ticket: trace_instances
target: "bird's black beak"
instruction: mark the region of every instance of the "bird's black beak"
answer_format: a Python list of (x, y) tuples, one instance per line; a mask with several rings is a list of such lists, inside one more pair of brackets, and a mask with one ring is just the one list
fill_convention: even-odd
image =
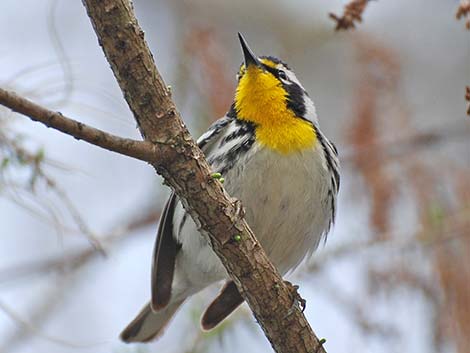
[(250, 49), (241, 33), (238, 33), (239, 38), (244, 55), (245, 66), (247, 69), (250, 65), (254, 65), (260, 67), (261, 67), (261, 63), (251, 49)]

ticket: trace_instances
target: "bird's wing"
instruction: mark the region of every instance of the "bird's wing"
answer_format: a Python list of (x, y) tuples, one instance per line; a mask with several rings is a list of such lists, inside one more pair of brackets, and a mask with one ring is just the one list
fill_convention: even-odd
[(164, 208), (160, 221), (157, 233), (157, 239), (153, 255), (151, 283), (151, 307), (156, 311), (165, 307), (170, 301), (176, 255), (180, 247), (173, 235), (173, 218), (175, 207), (177, 200), (176, 194), (172, 192)]
[(201, 322), (203, 329), (208, 330), (212, 329), (216, 326), (236, 309), (244, 300), (241, 296), (234, 282), (228, 280), (217, 297), (216, 297), (205, 311), (202, 317)]
[[(175, 266), (175, 260), (180, 247), (173, 233), (174, 224), (173, 223), (175, 208), (179, 201), (175, 193), (172, 192), (164, 208), (160, 221), (157, 233), (157, 239), (153, 254), (151, 278), (151, 305), (153, 310), (157, 311), (167, 306), (171, 297), (171, 290)], [(215, 122), (198, 140), (199, 147), (208, 155), (220, 135), (233, 119), (228, 117), (224, 117)]]
[(197, 141), (199, 148), (205, 153), (206, 157), (209, 155), (212, 148), (219, 139), (221, 132), (224, 132), (231, 124), (235, 122), (234, 118), (228, 116), (224, 116), (224, 117), (218, 120), (210, 126), (208, 130), (202, 135), (201, 135)]

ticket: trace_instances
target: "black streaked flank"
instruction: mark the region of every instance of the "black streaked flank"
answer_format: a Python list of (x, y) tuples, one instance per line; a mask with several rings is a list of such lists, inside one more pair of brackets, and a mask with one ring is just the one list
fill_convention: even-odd
[[(238, 159), (244, 156), (251, 148), (255, 141), (255, 124), (247, 121), (236, 120), (231, 123), (236, 124), (237, 129), (232, 135), (232, 139), (238, 138), (240, 140), (231, 148), (225, 152), (208, 158), (208, 163), (212, 166), (216, 168), (218, 164), (223, 165), (222, 169), (215, 169), (223, 175), (227, 173), (231, 169), (232, 169)], [(227, 135), (221, 142), (220, 146), (223, 146), (227, 142), (226, 138), (231, 135)]]
[(251, 148), (255, 141), (255, 136), (253, 133), (250, 137), (240, 144), (231, 148), (224, 156), (220, 156), (221, 159), (225, 159), (225, 165), (220, 171), (221, 174), (224, 175), (231, 169), (232, 169), (238, 159), (245, 155)]
[(226, 143), (236, 139), (240, 137), (245, 136), (254, 135), (255, 133), (255, 124), (251, 123), (252, 122), (236, 120), (235, 121), (234, 123), (236, 127), (236, 130), (225, 136), (220, 142), (219, 147), (223, 147)]
[(340, 185), (340, 177), (337, 169), (333, 161), (334, 156), (332, 155), (336, 149), (335, 147), (332, 147), (332, 145), (323, 135), (317, 127), (313, 125), (317, 137), (319, 142), (323, 149), (329, 171), (333, 174), (332, 184), (336, 192), (338, 192)]
[(227, 118), (224, 118), (217, 121), (212, 125), (209, 127), (208, 132), (209, 132), (206, 137), (198, 142), (198, 144), (199, 148), (203, 149), (203, 148), (213, 137), (218, 135), (222, 129), (230, 123), (233, 119), (227, 115)]
[(338, 151), (334, 143), (330, 141), (330, 143), (333, 149), (336, 156), (338, 156)]

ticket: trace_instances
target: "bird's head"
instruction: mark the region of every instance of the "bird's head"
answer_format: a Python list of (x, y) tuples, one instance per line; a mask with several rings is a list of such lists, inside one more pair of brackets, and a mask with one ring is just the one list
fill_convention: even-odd
[(244, 56), (244, 62), (241, 66), (237, 76), (238, 84), (235, 95), (234, 107), (237, 118), (253, 123), (257, 128), (257, 137), (263, 143), (283, 153), (301, 149), (311, 146), (315, 141), (315, 132), (312, 127), (317, 121), (314, 104), (292, 70), (283, 62), (275, 57), (267, 56), (257, 57), (249, 47), (240, 32), (239, 37)]

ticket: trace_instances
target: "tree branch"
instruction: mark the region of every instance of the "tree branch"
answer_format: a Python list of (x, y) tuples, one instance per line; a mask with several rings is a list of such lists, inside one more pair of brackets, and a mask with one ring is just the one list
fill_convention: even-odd
[(138, 141), (119, 137), (89, 126), (75, 120), (66, 117), (59, 112), (55, 112), (47, 109), (24, 98), (19, 96), (13, 92), (0, 88), (0, 103), (14, 111), (20, 113), (29, 117), (33, 120), (40, 122), (47, 126), (68, 134), (78, 139), (83, 140), (108, 150), (141, 160), (150, 162), (156, 159), (156, 152), (153, 144), (145, 141)]
[(190, 214), (202, 232), (209, 236), (214, 250), (219, 257), (253, 312), (276, 352), (325, 352), (301, 311), (292, 309), (296, 299), (294, 291), (286, 285), (277, 271), (269, 260), (243, 218), (243, 211), (239, 202), (230, 198), (224, 191), (220, 183), (210, 177), (211, 171), (202, 153), (189, 134), (170, 96), (170, 92), (157, 70), (141, 29), (134, 15), (131, 3), (127, 0), (83, 0), (99, 41), (128, 104), (139, 126), (141, 133), (147, 141), (153, 142), (160, 158), (152, 163), (158, 173), (162, 175), (177, 193), (186, 209)]

